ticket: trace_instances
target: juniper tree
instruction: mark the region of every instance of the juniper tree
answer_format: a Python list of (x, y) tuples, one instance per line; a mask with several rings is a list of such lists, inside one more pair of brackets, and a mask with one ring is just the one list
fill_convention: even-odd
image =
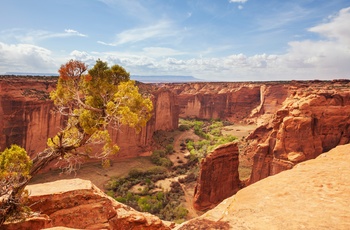
[[(112, 140), (109, 131), (111, 129), (119, 129), (121, 125), (127, 125), (134, 128), (139, 131), (145, 125), (152, 115), (153, 106), (150, 99), (140, 94), (139, 90), (134, 81), (130, 81), (130, 75), (123, 67), (116, 65), (109, 67), (107, 63), (100, 60), (97, 60), (95, 65), (89, 70), (85, 63), (75, 60), (71, 60), (60, 67), (57, 88), (50, 93), (50, 97), (54, 102), (57, 112), (63, 116), (65, 121), (65, 126), (55, 136), (48, 139), (46, 149), (38, 154), (28, 163), (29, 167), (28, 172), (22, 173), (20, 177), (15, 179), (19, 182), (15, 189), (11, 188), (6, 193), (1, 190), (0, 211), (0, 225), (4, 222), (9, 215), (17, 210), (18, 197), (28, 183), (31, 177), (52, 162), (58, 160), (66, 162), (68, 172), (73, 170), (76, 164), (81, 163), (84, 159), (91, 158), (97, 158), (103, 161), (112, 155), (118, 152), (119, 148)], [(1, 168), (1, 174), (6, 173), (7, 168)], [(23, 149), (14, 154), (19, 154), (23, 155)], [(96, 151), (96, 146), (100, 146), (99, 151)], [(16, 197), (16, 202), (11, 201)]]

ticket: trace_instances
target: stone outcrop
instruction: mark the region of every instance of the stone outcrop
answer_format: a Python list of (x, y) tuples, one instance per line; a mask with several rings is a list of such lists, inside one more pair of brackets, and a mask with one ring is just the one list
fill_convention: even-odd
[[(30, 194), (29, 200), (31, 204), (32, 211), (47, 215), (47, 218), (42, 218), (40, 222), (37, 217), (35, 221), (42, 224), (31, 225), (30, 229), (42, 229), (42, 227), (56, 227), (60, 226), (79, 229), (151, 229), (157, 229), (165, 230), (170, 228), (157, 217), (147, 213), (138, 212), (131, 208), (114, 200), (106, 195), (89, 181), (78, 179), (73, 179), (69, 180), (63, 180), (41, 184), (26, 186)], [(5, 225), (3, 229), (23, 229), (29, 224), (26, 222), (13, 225)]]
[(350, 197), (350, 177), (348, 176), (350, 172), (350, 144), (339, 146), (326, 153), (322, 154), (316, 159), (310, 160), (299, 164), (292, 169), (282, 172), (277, 175), (266, 178), (239, 191), (233, 196), (225, 200), (213, 209), (199, 217), (184, 223), (176, 228), (177, 230), (202, 229), (297, 229), (350, 229), (350, 207), (349, 203)]
[(238, 171), (238, 166), (239, 162), (238, 157), (239, 155), (237, 143), (227, 143), (229, 144), (222, 145), (216, 148), (213, 152), (209, 154), (201, 161), (200, 166), (201, 170), (198, 179), (194, 194), (193, 205), (198, 210), (207, 210), (214, 207), (224, 199), (236, 193), (240, 188), (240, 183)]
[(339, 145), (350, 143), (350, 89), (349, 84), (339, 84), (335, 83), (326, 89), (323, 87), (319, 88), (312, 85), (297, 88), (291, 96), (286, 99), (282, 108), (276, 112), (272, 120), (261, 126), (252, 133), (248, 138), (251, 142), (251, 146), (255, 145), (254, 152), (254, 162), (250, 182), (253, 183), (268, 176), (273, 175), (290, 168), (303, 161), (314, 158), (323, 153)]

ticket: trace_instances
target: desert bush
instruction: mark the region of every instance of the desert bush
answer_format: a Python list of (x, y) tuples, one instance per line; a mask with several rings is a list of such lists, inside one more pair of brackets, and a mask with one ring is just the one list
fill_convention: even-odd
[(172, 144), (169, 144), (167, 145), (165, 150), (166, 154), (172, 154), (174, 152), (174, 148)]
[(178, 129), (183, 132), (188, 130), (191, 128), (187, 125), (186, 125), (180, 124), (182, 125), (179, 125)]
[(143, 176), (144, 174), (144, 172), (142, 170), (138, 169), (131, 169), (128, 174), (129, 176), (129, 177), (133, 178), (137, 178)]
[(166, 156), (166, 152), (161, 150), (155, 150), (152, 154), (150, 160), (151, 158), (151, 162), (159, 166), (167, 167), (171, 167), (173, 165), (172, 161), (167, 158)]

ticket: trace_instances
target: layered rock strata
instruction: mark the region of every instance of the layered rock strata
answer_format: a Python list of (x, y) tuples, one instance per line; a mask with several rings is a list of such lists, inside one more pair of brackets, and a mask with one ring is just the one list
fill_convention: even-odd
[(339, 146), (313, 160), (306, 161), (297, 165), (293, 169), (282, 172), (277, 175), (266, 178), (239, 191), (233, 196), (225, 200), (213, 209), (201, 216), (191, 220), (175, 228), (176, 230), (205, 229), (290, 229), (350, 229), (350, 207), (349, 203), (350, 197), (350, 177), (348, 176), (350, 172), (350, 144)]
[[(30, 227), (31, 230), (60, 226), (79, 229), (146, 229), (156, 229), (165, 230), (170, 228), (157, 217), (147, 213), (138, 212), (131, 208), (114, 200), (106, 195), (89, 181), (78, 179), (72, 179), (70, 180), (63, 180), (42, 184), (31, 185), (27, 186), (30, 194), (29, 200), (32, 211), (38, 212), (47, 216), (47, 218), (35, 219), (37, 224)], [(22, 229), (29, 224), (26, 222), (12, 225), (11, 224), (3, 226), (3, 229)]]
[(236, 193), (240, 188), (240, 183), (238, 171), (238, 166), (239, 162), (238, 157), (239, 155), (237, 143), (227, 143), (229, 144), (222, 145), (218, 147), (211, 153), (206, 156), (200, 163), (200, 172), (194, 194), (193, 205), (198, 210), (207, 210), (214, 207), (224, 199)]
[[(53, 90), (56, 86), (57, 78), (53, 77), (10, 77), (0, 77), (0, 152), (12, 144), (17, 144), (25, 148), (31, 156), (45, 149), (48, 137), (53, 137), (60, 129), (64, 125), (64, 121), (59, 114), (53, 112), (54, 108), (52, 101), (49, 98), (49, 92)], [(112, 139), (120, 146), (120, 152), (116, 156), (117, 158), (134, 157), (145, 152), (150, 151), (153, 133), (157, 130), (172, 130), (178, 127), (178, 120), (179, 108), (173, 93), (169, 90), (149, 90), (146, 85), (139, 85), (141, 91), (148, 91), (154, 105), (154, 115), (144, 128), (138, 134), (135, 129), (124, 126), (118, 131), (111, 129)]]
[(327, 90), (304, 87), (296, 90), (284, 103), (283, 107), (275, 113), (274, 117), (265, 124), (256, 129), (247, 139), (251, 141), (251, 145), (255, 145), (254, 153), (254, 163), (250, 183), (253, 183), (268, 176), (273, 175), (290, 168), (303, 161), (315, 158), (322, 153), (327, 151), (339, 145), (350, 143), (350, 87)]

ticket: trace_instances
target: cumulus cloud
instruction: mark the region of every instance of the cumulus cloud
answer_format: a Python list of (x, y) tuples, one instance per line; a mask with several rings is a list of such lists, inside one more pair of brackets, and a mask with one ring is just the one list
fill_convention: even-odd
[(350, 44), (350, 28), (349, 24), (350, 20), (350, 7), (348, 8), (342, 9), (338, 14), (331, 16), (329, 21), (320, 25), (310, 28), (309, 31), (313, 32), (318, 33), (326, 38), (336, 40), (344, 44)]
[(11, 72), (56, 72), (57, 66), (52, 56), (52, 52), (50, 50), (37, 46), (29, 44), (18, 44), (14, 45), (0, 42), (0, 73)]
[[(260, 54), (250, 55), (239, 53), (213, 58), (211, 53), (204, 50), (194, 53), (184, 52), (165, 46), (146, 46), (137, 51), (119, 52), (104, 52), (72, 51), (67, 59), (74, 58), (87, 62), (91, 66), (99, 58), (111, 64), (119, 64), (125, 67), (133, 75), (190, 75), (207, 80), (220, 81), (282, 80), (287, 79), (319, 79), (350, 78), (350, 27), (346, 25), (350, 18), (350, 8), (344, 8), (321, 24), (308, 29), (309, 32), (318, 34), (320, 38), (316, 40), (306, 40), (292, 41), (288, 43), (288, 50), (283, 54)], [(5, 43), (0, 43), (0, 71), (32, 71), (39, 68), (43, 69), (48, 66), (58, 69), (53, 60), (51, 51), (38, 46), (25, 44), (10, 45)], [(127, 30), (118, 34), (116, 42), (112, 45), (135, 43), (142, 40), (158, 38), (164, 36), (175, 36), (176, 32), (171, 30), (171, 23), (163, 21), (151, 26)], [(64, 33), (76, 35), (77, 31), (67, 29)]]
[(186, 54), (185, 52), (178, 51), (174, 49), (165, 47), (144, 47), (143, 50), (146, 56), (147, 55), (153, 57), (157, 57), (176, 56)]

